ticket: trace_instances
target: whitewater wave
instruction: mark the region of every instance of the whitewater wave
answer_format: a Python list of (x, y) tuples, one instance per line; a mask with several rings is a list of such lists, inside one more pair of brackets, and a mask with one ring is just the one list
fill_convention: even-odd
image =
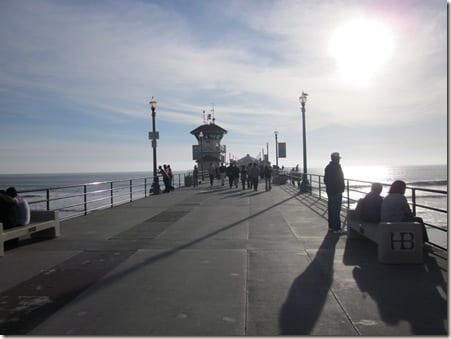
[(427, 180), (423, 181), (419, 181), (411, 182), (407, 183), (407, 186), (447, 186), (448, 182), (447, 180)]

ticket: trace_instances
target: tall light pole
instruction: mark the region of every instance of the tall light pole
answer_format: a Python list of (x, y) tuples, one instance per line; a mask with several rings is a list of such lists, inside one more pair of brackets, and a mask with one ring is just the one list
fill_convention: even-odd
[(200, 131), (199, 135), (201, 150), (201, 157), (200, 161), (201, 165), (201, 179), (204, 180), (203, 162), (203, 138), (204, 136), (202, 131)]
[(269, 144), (267, 141), (266, 145), (267, 149), (267, 154), (266, 152), (267, 156), (267, 159), (266, 159), (268, 163), (269, 166)]
[(274, 131), (275, 137), (275, 145), (276, 149), (275, 147), (276, 153), (276, 166), (278, 169), (278, 143), (277, 139), (278, 135), (278, 131), (276, 130)]
[(154, 98), (155, 97), (152, 97), (150, 102), (149, 103), (151, 107), (152, 115), (152, 131), (149, 135), (149, 139), (153, 140), (152, 141), (153, 155), (153, 179), (152, 190), (153, 194), (158, 194), (161, 192), (157, 173), (157, 157), (156, 153), (157, 143), (157, 139), (159, 138), (158, 133), (155, 129), (155, 119), (156, 113), (155, 113), (157, 102)]
[(300, 188), (300, 192), (303, 193), (311, 192), (311, 188), (307, 175), (307, 157), (306, 144), (305, 111), (305, 106), (307, 99), (308, 94), (304, 92), (303, 91), (299, 99), (301, 105), (302, 117), (303, 140), (303, 167), (302, 182)]

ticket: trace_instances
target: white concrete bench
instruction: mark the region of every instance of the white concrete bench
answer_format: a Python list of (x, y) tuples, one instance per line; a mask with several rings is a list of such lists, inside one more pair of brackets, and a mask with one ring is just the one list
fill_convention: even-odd
[(31, 211), (30, 223), (25, 226), (18, 226), (4, 230), (2, 222), (0, 225), (0, 256), (4, 256), (4, 245), (6, 241), (30, 235), (33, 238), (54, 238), (60, 236), (61, 232), (60, 229), (60, 225), (58, 217), (58, 211)]
[(355, 210), (348, 210), (347, 221), (348, 239), (359, 238), (366, 238), (371, 240), (377, 244), (378, 248), (378, 260), (383, 263), (389, 264), (416, 263), (423, 263), (423, 236), (422, 225), (417, 222), (391, 222), (375, 223), (365, 222), (358, 219)]

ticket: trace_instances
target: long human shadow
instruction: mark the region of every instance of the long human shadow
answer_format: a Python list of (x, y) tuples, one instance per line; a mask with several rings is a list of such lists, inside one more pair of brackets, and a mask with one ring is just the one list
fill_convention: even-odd
[(101, 284), (94, 286), (81, 297), (85, 298), (99, 290), (105, 288), (105, 286), (113, 283), (145, 266), (149, 265), (161, 260), (169, 257), (183, 250), (191, 247), (206, 240), (235, 227), (243, 223), (267, 212), (272, 209), (277, 207), (295, 198), (297, 194), (296, 194), (278, 202), (251, 215), (241, 219), (229, 225), (220, 228), (205, 235), (186, 243), (164, 251), (149, 258), (129, 268), (119, 272), (114, 273), (103, 279)]
[(376, 246), (364, 240), (348, 239), (346, 245), (343, 260), (344, 264), (355, 266), (352, 273), (357, 285), (361, 292), (369, 296), (376, 302), (381, 319), (392, 327), (406, 320), (410, 325), (412, 334), (419, 335), (443, 335), (448, 334), (447, 283), (447, 260), (439, 264), (440, 257), (434, 255), (433, 251), (424, 253), (424, 263), (419, 265), (383, 265), (377, 261)]
[(333, 265), (335, 254), (335, 248), (339, 238), (337, 234), (329, 232), (323, 240), (315, 256), (304, 272), (297, 277), (291, 286), (287, 297), (280, 311), (279, 318), (279, 326), (280, 334), (285, 335), (307, 335), (311, 333), (316, 323), (320, 316), (327, 299), (333, 280)]

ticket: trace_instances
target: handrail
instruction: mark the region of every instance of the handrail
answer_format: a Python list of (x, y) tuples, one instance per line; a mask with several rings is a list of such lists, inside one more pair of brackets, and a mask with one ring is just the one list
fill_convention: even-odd
[[(20, 190), (17, 192), (26, 198), (32, 209), (59, 210), (60, 220), (66, 220), (77, 216), (84, 215), (96, 210), (113, 207), (124, 203), (131, 202), (137, 198), (147, 197), (153, 182), (153, 176), (143, 177), (110, 181), (103, 181), (93, 182), (71, 185), (57, 186), (45, 188), (25, 190)], [(184, 187), (185, 180), (185, 174), (176, 173), (173, 177), (172, 185), (176, 188)], [(161, 176), (157, 176), (161, 187), (162, 185)], [(105, 205), (104, 201), (109, 201)], [(89, 189), (94, 188), (94, 190)]]
[[(406, 197), (414, 215), (420, 210), (437, 213), (440, 215), (447, 215), (448, 211), (445, 209), (435, 206), (427, 205), (418, 201), (425, 197), (422, 193), (431, 193), (440, 197), (447, 197), (447, 191), (428, 188), (415, 187), (411, 186), (406, 186)], [(354, 179), (345, 179), (345, 191), (343, 195), (343, 201), (342, 206), (347, 209), (350, 209), (352, 205), (358, 202), (358, 200), (368, 193), (373, 182)], [(324, 177), (323, 175), (312, 174), (308, 174), (309, 181), (311, 187), (310, 194), (318, 196), (321, 199), (327, 200), (327, 197), (325, 185), (322, 185)], [(424, 222), (427, 227), (447, 234), (447, 224), (443, 227), (435, 224), (430, 220), (423, 218)], [(298, 172), (291, 172), (284, 174), (289, 178), (298, 183), (299, 188), (302, 177), (302, 174)], [(429, 244), (442, 249), (446, 250), (448, 249), (434, 242), (430, 239)], [(391, 185), (382, 183), (383, 187), (388, 187)]]

